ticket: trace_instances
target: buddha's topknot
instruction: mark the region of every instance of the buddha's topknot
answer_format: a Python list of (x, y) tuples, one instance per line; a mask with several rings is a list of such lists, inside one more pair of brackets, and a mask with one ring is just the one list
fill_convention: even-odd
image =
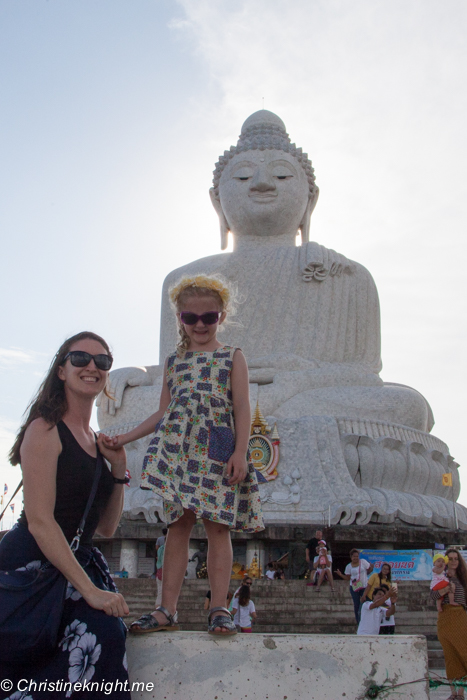
[(236, 146), (233, 146), (221, 156), (216, 164), (213, 174), (213, 187), (215, 195), (219, 199), (219, 182), (225, 168), (231, 159), (237, 154), (251, 150), (280, 150), (293, 156), (300, 164), (304, 170), (308, 181), (310, 194), (314, 195), (317, 191), (315, 180), (314, 170), (307, 154), (291, 142), (282, 120), (274, 114), (266, 110), (261, 110), (248, 118), (242, 127), (242, 131)]

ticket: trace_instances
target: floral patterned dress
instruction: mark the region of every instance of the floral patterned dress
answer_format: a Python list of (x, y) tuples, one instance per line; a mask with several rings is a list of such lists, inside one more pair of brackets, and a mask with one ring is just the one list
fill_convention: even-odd
[[(0, 658), (0, 681), (9, 680), (11, 684), (3, 684), (0, 694), (0, 700), (59, 700), (85, 698), (89, 700), (99, 700), (107, 696), (108, 684), (112, 681), (112, 697), (121, 700), (130, 700), (130, 687), (125, 647), (126, 627), (120, 618), (106, 615), (103, 611), (91, 608), (78, 591), (68, 582), (57, 647), (53, 657), (42, 663), (32, 664), (26, 657), (18, 668), (3, 664)], [(40, 569), (47, 561), (25, 525), (18, 524), (3, 537), (0, 549), (0, 570)], [(74, 554), (89, 577), (98, 588), (115, 592), (116, 588), (110, 575), (106, 561), (98, 549), (80, 547)]]
[(192, 510), (197, 517), (228, 525), (232, 530), (254, 532), (264, 529), (258, 486), (254, 468), (249, 464), (246, 478), (240, 484), (230, 485), (225, 467), (235, 448), (235, 429), (231, 385), (231, 374), (236, 347), (224, 346), (214, 351), (187, 351), (182, 358), (175, 353), (168, 358), (166, 378), (171, 395), (171, 401), (150, 442), (143, 465), (141, 488), (150, 489), (163, 498), (167, 523), (171, 524), (182, 516), (184, 509)]

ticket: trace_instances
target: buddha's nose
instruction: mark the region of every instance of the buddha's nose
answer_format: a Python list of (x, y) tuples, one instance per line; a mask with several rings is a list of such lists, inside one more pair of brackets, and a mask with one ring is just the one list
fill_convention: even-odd
[(250, 190), (255, 191), (263, 192), (276, 189), (275, 183), (267, 167), (261, 164), (256, 170), (251, 181)]

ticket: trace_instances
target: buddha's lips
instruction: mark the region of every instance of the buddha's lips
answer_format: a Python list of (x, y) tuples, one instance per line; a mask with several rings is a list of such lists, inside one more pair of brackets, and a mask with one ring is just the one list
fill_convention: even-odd
[(248, 195), (251, 199), (255, 200), (264, 201), (268, 201), (276, 198), (278, 194), (265, 193), (263, 194), (259, 193), (256, 193)]

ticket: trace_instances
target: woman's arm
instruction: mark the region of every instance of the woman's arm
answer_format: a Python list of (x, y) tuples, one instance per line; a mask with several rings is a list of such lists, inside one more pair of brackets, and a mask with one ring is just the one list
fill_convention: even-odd
[[(100, 535), (106, 537), (112, 537), (119, 523), (123, 507), (124, 495), (124, 484), (114, 484), (113, 491), (105, 509), (101, 515), (96, 531)], [(126, 455), (125, 450), (122, 446), (119, 450), (111, 450), (106, 447), (103, 435), (98, 435), (98, 446), (103, 456), (111, 465), (111, 472), (113, 476), (120, 479), (124, 478), (126, 469)]]
[(247, 473), (247, 463), (246, 458), (249, 441), (251, 425), (251, 415), (249, 399), (249, 384), (248, 369), (246, 360), (241, 350), (237, 350), (234, 355), (231, 377), (231, 381), (233, 401), (233, 408), (235, 427), (235, 449), (233, 454), (227, 464), (227, 476), (231, 476), (229, 482), (231, 485), (239, 483), (244, 480)]
[(122, 447), (126, 444), (132, 442), (148, 435), (154, 431), (157, 424), (163, 416), (171, 400), (170, 391), (167, 382), (166, 376), (167, 364), (167, 359), (164, 368), (164, 376), (159, 405), (159, 409), (153, 414), (139, 425), (127, 433), (116, 436), (110, 438), (104, 435), (105, 445), (108, 449), (112, 449), (116, 450)]
[(345, 580), (350, 580), (351, 576), (346, 574), (342, 574), (342, 572), (338, 569), (336, 569), (335, 572), (341, 578)]
[(94, 585), (76, 559), (60, 527), (54, 517), (56, 494), (56, 483), (57, 463), (62, 447), (57, 428), (52, 427), (41, 418), (33, 421), (27, 428), (20, 451), (23, 476), (24, 504), (29, 530), (46, 558), (56, 567), (92, 607), (103, 610), (110, 615), (120, 616), (128, 614), (129, 610), (121, 595), (100, 590)]

